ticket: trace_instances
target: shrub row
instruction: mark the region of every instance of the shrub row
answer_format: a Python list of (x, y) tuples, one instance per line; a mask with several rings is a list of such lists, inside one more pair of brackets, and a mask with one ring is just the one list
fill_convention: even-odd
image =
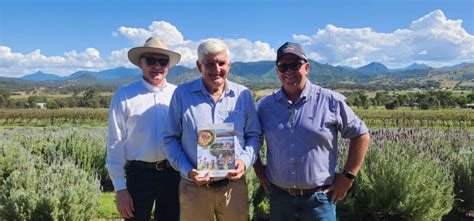
[[(440, 130), (436, 129), (415, 128), (411, 129), (371, 129), (372, 141), (360, 172), (344, 202), (338, 204), (338, 215), (345, 216), (397, 217), (407, 220), (438, 220), (450, 211), (461, 214), (474, 210), (474, 172), (473, 136), (471, 130), (457, 129)], [(62, 201), (57, 200), (63, 196), (58, 193), (44, 194), (55, 189), (70, 193), (69, 197), (75, 198), (65, 201), (84, 205), (82, 212), (97, 202), (94, 194), (98, 191), (98, 178), (108, 178), (104, 163), (106, 138), (106, 128), (60, 128), (56, 127), (38, 128), (23, 128), (17, 128), (0, 130), (0, 185), (2, 185), (2, 197), (10, 197), (1, 199), (0, 214), (8, 214), (1, 208), (8, 208), (8, 211), (18, 211), (18, 217), (29, 217), (40, 206), (50, 205), (49, 213), (51, 219), (67, 220)], [(268, 218), (268, 199), (254, 174), (251, 170), (245, 177), (249, 185), (250, 211), (249, 217), (254, 220)], [(340, 149), (339, 166), (344, 165), (348, 144), (347, 140), (339, 140)], [(79, 203), (81, 197), (90, 199), (89, 203)], [(50, 201), (43, 199), (44, 195), (49, 195), (55, 199)], [(13, 208), (25, 208), (22, 203), (29, 206), (27, 211)], [(76, 180), (77, 187), (65, 180)], [(21, 198), (24, 191), (31, 198)], [(18, 203), (11, 206), (4, 203), (10, 201)], [(71, 207), (66, 211), (81, 211)], [(39, 186), (42, 181), (51, 184)], [(94, 214), (92, 211), (83, 214)]]
[[(9, 132), (5, 132), (0, 135), (3, 138), (7, 137), (11, 139), (1, 139), (0, 148), (0, 220), (83, 220), (94, 217), (99, 204), (100, 192), (98, 174), (87, 164), (82, 164), (78, 159), (73, 159), (74, 153), (69, 154), (63, 154), (59, 151), (55, 152), (60, 145), (52, 146), (48, 139), (41, 140), (32, 133), (28, 134), (17, 133), (24, 129), (15, 129)], [(9, 133), (15, 131), (14, 135)], [(29, 142), (26, 141), (29, 136)]]

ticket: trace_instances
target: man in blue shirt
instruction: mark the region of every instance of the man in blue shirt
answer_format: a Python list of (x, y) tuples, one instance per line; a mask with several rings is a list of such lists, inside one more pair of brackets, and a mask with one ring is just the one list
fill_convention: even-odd
[[(181, 182), (179, 187), (180, 215), (180, 220), (210, 221), (215, 217), (219, 220), (248, 220), (248, 192), (244, 177), (245, 171), (251, 167), (255, 161), (262, 142), (261, 130), (255, 106), (250, 91), (243, 86), (226, 80), (231, 66), (228, 47), (222, 42), (215, 40), (209, 40), (199, 44), (197, 67), (202, 74), (202, 78), (179, 86), (175, 91), (171, 100), (168, 118), (163, 136), (163, 140), (167, 157), (173, 167), (181, 173)], [(205, 176), (197, 170), (197, 164), (198, 130), (204, 125), (217, 125), (224, 123), (233, 125), (233, 144), (235, 148), (235, 169), (228, 173), (226, 177), (211, 177), (209, 172)], [(209, 133), (205, 136), (199, 136), (199, 144), (204, 146), (209, 145), (214, 137)], [(209, 158), (202, 157), (199, 162), (209, 161)], [(214, 164), (209, 167), (214, 169)]]
[[(302, 46), (296, 43), (287, 42), (278, 49), (276, 62), (278, 75), (283, 87), (270, 95), (263, 98), (259, 103), (257, 109), (267, 145), (267, 163), (265, 167), (258, 159), (254, 166), (257, 175), (264, 188), (270, 190), (270, 217), (272, 221), (285, 220), (336, 220), (335, 202), (343, 200), (346, 194), (359, 170), (367, 150), (370, 138), (368, 130), (363, 121), (359, 119), (345, 102), (345, 97), (338, 93), (312, 84), (307, 78), (310, 66)], [(336, 172), (338, 153), (337, 141), (338, 133), (344, 138), (350, 139), (348, 159), (341, 174)]]

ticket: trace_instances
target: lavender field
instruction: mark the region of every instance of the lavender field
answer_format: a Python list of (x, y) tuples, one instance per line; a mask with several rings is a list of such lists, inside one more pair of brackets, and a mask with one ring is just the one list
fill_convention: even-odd
[[(348, 217), (400, 217), (406, 220), (438, 220), (447, 214), (456, 214), (467, 217), (474, 209), (474, 161), (473, 130), (464, 128), (418, 128), (371, 128), (372, 141), (362, 169), (345, 201), (338, 204), (338, 213), (341, 218)], [(16, 217), (29, 220), (38, 215), (38, 211), (42, 211), (40, 215), (67, 221), (68, 217), (100, 218), (99, 209), (100, 190), (111, 190), (104, 163), (106, 147), (106, 127), (63, 127), (50, 126), (48, 127), (4, 127), (0, 129), (0, 201), (0, 219), (9, 220)], [(268, 202), (252, 170), (247, 176), (251, 206), (250, 218), (256, 220), (265, 218), (268, 212)], [(340, 162), (345, 161), (347, 141), (340, 139)], [(68, 167), (69, 173), (61, 175), (53, 171), (41, 172), (54, 167), (57, 172)], [(37, 179), (32, 176), (27, 179), (20, 174), (40, 173)], [(44, 191), (58, 191), (58, 194), (41, 194), (41, 189), (48, 186)], [(75, 216), (76, 211), (81, 211), (82, 216)], [(36, 197), (26, 197), (25, 194), (32, 194)], [(49, 210), (38, 210), (47, 206)], [(78, 191), (84, 188), (88, 191)]]

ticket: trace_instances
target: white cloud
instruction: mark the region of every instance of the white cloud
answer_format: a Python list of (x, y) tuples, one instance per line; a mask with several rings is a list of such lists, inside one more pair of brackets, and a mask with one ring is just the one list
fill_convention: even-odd
[(136, 46), (142, 45), (148, 37), (154, 36), (158, 37), (166, 44), (170, 46), (173, 45), (177, 45), (183, 43), (184, 39), (183, 35), (179, 32), (175, 26), (167, 22), (163, 21), (153, 21), (151, 25), (149, 25), (147, 29), (139, 28), (133, 28), (121, 26), (118, 30), (118, 32), (125, 37), (133, 42)]
[[(359, 28), (344, 28), (329, 24), (311, 36), (296, 34), (292, 36), (294, 40), (303, 44), (307, 53), (308, 57), (319, 62), (337, 65), (361, 66), (373, 61), (381, 62), (390, 67), (399, 67), (406, 66), (414, 62), (427, 64), (436, 67), (474, 61), (474, 36), (469, 34), (462, 26), (462, 20), (449, 20), (441, 10), (436, 10), (410, 23), (409, 29), (398, 29), (390, 33), (379, 33), (369, 27)], [(129, 48), (117, 49), (109, 53), (104, 54), (94, 48), (88, 48), (82, 52), (74, 50), (66, 52), (59, 56), (47, 56), (42, 54), (40, 49), (24, 54), (16, 52), (6, 45), (0, 45), (0, 76), (17, 77), (39, 71), (61, 75), (68, 75), (74, 72), (82, 70), (95, 71), (118, 67), (135, 68), (128, 60), (127, 55)], [(135, 46), (141, 46), (146, 39), (151, 36), (158, 36), (167, 44), (170, 49), (179, 52), (182, 56), (180, 64), (189, 67), (194, 67), (197, 56), (197, 47), (204, 39), (194, 40), (186, 39), (180, 31), (173, 25), (165, 21), (153, 21), (148, 27), (144, 28), (123, 26), (111, 33), (112, 37), (118, 38), (123, 37), (127, 39)], [(272, 48), (268, 43), (261, 41), (253, 41), (243, 38), (238, 39), (222, 39), (228, 46), (231, 52), (232, 61), (250, 62), (264, 60), (273, 60), (276, 56), (276, 48)], [(287, 37), (281, 36), (282, 40)]]
[(86, 70), (95, 71), (104, 69), (109, 67), (107, 62), (102, 59), (99, 51), (94, 48), (88, 48), (83, 52), (71, 51), (67, 52), (62, 56), (44, 56), (39, 49), (27, 54), (15, 53), (8, 47), (4, 46), (0, 46), (0, 76), (17, 77), (39, 71), (61, 75), (68, 75), (75, 71)]
[(391, 33), (381, 33), (373, 31), (371, 28), (363, 28), (349, 29), (328, 25), (323, 29), (318, 30), (315, 35), (310, 36), (302, 35), (293, 35), (293, 39), (303, 44), (307, 50), (310, 58), (323, 63), (328, 63), (336, 65), (340, 65), (361, 66), (373, 61), (381, 62), (391, 67), (400, 67), (408, 65), (414, 62), (423, 63), (436, 67), (446, 65), (450, 65), (462, 62), (474, 62), (474, 36), (466, 32), (462, 25), (462, 20), (451, 20), (447, 19), (441, 10), (436, 10), (412, 22), (409, 29), (399, 29)]
[[(175, 50), (182, 55), (180, 65), (191, 67), (194, 67), (197, 59), (197, 48), (200, 43), (207, 39), (203, 39), (198, 41), (185, 40), (181, 32), (176, 27), (169, 23), (164, 21), (154, 21), (147, 29), (139, 28), (123, 27), (123, 26), (118, 29), (118, 33), (131, 41), (135, 45), (139, 46), (143, 44), (148, 37), (153, 36), (158, 36), (171, 50)], [(274, 49), (267, 43), (259, 41), (253, 42), (247, 39), (222, 39), (228, 45), (233, 61), (242, 61), (246, 62), (250, 61), (267, 60), (271, 60), (275, 58), (276, 54)]]

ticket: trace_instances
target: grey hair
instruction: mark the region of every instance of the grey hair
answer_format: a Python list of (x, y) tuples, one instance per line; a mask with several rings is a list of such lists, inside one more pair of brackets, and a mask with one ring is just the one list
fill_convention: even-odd
[(204, 57), (205, 56), (210, 53), (215, 54), (221, 53), (225, 53), (230, 61), (230, 52), (228, 48), (224, 42), (216, 39), (211, 39), (203, 42), (199, 45), (198, 50), (198, 61), (201, 62)]

